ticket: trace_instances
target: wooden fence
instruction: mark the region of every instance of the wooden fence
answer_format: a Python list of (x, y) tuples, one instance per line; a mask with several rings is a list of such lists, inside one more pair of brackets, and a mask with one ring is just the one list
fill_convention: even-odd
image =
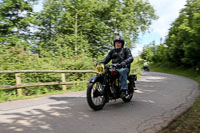
[[(22, 94), (22, 88), (29, 87), (43, 86), (54, 85), (62, 85), (62, 90), (66, 90), (67, 89), (66, 85), (74, 84), (83, 82), (87, 82), (85, 81), (76, 81), (66, 82), (66, 78), (65, 73), (97, 73), (96, 71), (92, 70), (6, 70), (4, 71), (0, 71), (0, 74), (4, 74), (13, 73), (15, 74), (16, 84), (17, 85), (12, 85), (0, 86), (0, 90), (17, 89), (17, 93), (20, 97)], [(61, 81), (55, 82), (38, 83), (22, 83), (21, 80), (20, 73), (61, 73)], [(130, 69), (136, 72), (138, 68), (133, 68), (135, 69)]]
[[(66, 82), (65, 72), (66, 73), (96, 73), (96, 71), (92, 70), (18, 70), (10, 71), (12, 70), (8, 70), (6, 71), (0, 71), (0, 74), (10, 73), (14, 73), (15, 74), (16, 84), (17, 85), (12, 85), (0, 86), (0, 90), (17, 89), (17, 93), (20, 97), (22, 94), (22, 89), (20, 88), (29, 87), (43, 86), (52, 85), (62, 85), (62, 90), (66, 90), (67, 89), (66, 86), (67, 85), (78, 83), (84, 82), (86, 81), (76, 81)], [(61, 73), (61, 81), (55, 82), (38, 83), (26, 83), (22, 84), (21, 80), (20, 73)]]

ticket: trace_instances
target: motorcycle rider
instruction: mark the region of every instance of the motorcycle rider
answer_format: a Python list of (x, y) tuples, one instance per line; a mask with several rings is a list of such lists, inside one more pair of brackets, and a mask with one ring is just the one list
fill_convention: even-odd
[(149, 71), (149, 64), (147, 60), (144, 60), (143, 67), (144, 72), (145, 71)]
[(133, 61), (134, 60), (130, 50), (129, 48), (124, 48), (125, 40), (119, 35), (117, 35), (114, 39), (114, 48), (111, 50), (109, 52), (105, 59), (100, 62), (101, 63), (106, 64), (112, 60), (112, 64), (120, 64), (120, 67), (116, 70), (120, 73), (121, 89), (120, 87), (121, 95), (119, 96), (124, 97), (126, 96), (126, 92), (128, 89), (127, 78), (130, 71), (130, 68), (131, 64)]

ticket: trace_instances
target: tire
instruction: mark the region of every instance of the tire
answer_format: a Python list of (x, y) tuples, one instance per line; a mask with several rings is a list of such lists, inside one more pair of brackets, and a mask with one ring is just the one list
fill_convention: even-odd
[(131, 83), (128, 83), (128, 95), (122, 98), (123, 101), (126, 102), (130, 102), (133, 96), (134, 90), (133, 84), (132, 86)]
[(143, 69), (144, 71), (149, 72), (150, 71), (149, 68), (150, 67), (144, 66)]
[[(87, 92), (87, 100), (88, 104), (93, 110), (98, 111), (96, 110), (101, 110), (104, 106), (106, 102), (106, 96), (103, 94), (99, 95), (94, 93), (97, 92), (95, 93), (100, 93), (99, 90), (100, 90), (102, 91), (100, 86), (100, 82), (93, 82), (95, 83), (91, 83), (88, 85)], [(94, 102), (98, 102), (96, 101), (99, 100), (99, 103), (98, 104)], [(94, 96), (95, 95), (97, 96)]]

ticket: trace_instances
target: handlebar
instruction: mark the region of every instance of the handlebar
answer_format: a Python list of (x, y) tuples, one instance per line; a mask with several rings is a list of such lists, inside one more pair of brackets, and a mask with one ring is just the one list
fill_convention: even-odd
[[(106, 66), (110, 68), (110, 67), (118, 69), (116, 68), (122, 68), (124, 67), (120, 64), (113, 64), (111, 65), (104, 65)], [(127, 67), (127, 66), (128, 65), (124, 66)]]
[(125, 66), (120, 65), (122, 64), (116, 64), (106, 65), (104, 64), (105, 67), (111, 68), (111, 67), (116, 69), (119, 68), (127, 67), (127, 65)]
[(111, 66), (115, 68), (120, 68), (123, 67), (119, 64), (112, 64)]

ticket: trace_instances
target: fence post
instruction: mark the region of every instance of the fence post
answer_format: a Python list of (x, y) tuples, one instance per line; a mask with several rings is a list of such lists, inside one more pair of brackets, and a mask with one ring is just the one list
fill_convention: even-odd
[[(16, 85), (22, 84), (21, 83), (21, 81), (20, 74), (18, 73), (15, 74), (16, 81)], [(18, 88), (17, 91), (18, 96), (22, 96), (22, 89), (20, 88)]]
[[(66, 82), (65, 73), (61, 73), (61, 78), (62, 82)], [(67, 88), (66, 87), (66, 85), (62, 85), (62, 89), (64, 92)]]

